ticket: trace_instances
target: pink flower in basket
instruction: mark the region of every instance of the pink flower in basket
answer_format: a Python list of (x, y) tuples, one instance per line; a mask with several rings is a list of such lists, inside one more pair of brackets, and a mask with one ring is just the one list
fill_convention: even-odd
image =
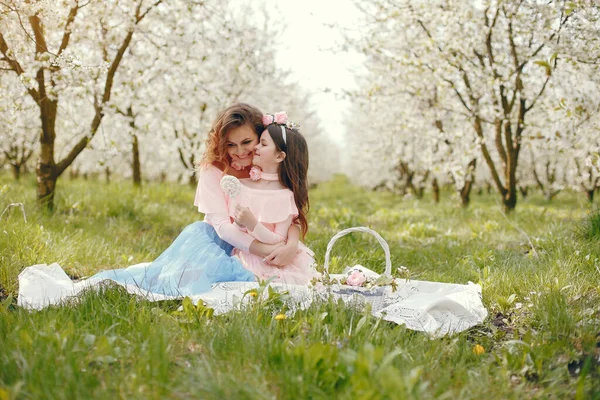
[(350, 274), (346, 280), (346, 283), (351, 286), (363, 286), (367, 279), (365, 275), (365, 274), (358, 270), (353, 270)]

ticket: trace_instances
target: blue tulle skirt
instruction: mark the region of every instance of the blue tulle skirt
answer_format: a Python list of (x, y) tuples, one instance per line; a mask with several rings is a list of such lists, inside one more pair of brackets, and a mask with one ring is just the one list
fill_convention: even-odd
[(219, 238), (212, 226), (204, 222), (196, 222), (187, 226), (169, 247), (154, 261), (148, 265), (136, 266), (120, 269), (102, 271), (92, 277), (98, 279), (110, 279), (121, 284), (133, 284), (148, 292), (173, 296), (189, 296), (209, 291), (213, 283), (231, 281), (255, 281), (254, 274), (245, 269), (238, 258), (230, 256), (233, 249), (231, 245)]

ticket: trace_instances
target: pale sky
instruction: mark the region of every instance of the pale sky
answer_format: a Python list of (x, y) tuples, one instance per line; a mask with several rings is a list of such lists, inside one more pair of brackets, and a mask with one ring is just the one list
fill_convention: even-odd
[(341, 97), (342, 89), (356, 89), (354, 73), (362, 64), (360, 55), (334, 51), (340, 48), (341, 36), (336, 28), (330, 28), (329, 25), (340, 26), (352, 25), (358, 13), (350, 0), (283, 0), (277, 2), (277, 6), (281, 11), (287, 27), (282, 39), (285, 48), (278, 51), (278, 61), (283, 68), (292, 70), (292, 77), (303, 85), (311, 95), (312, 106), (318, 113), (326, 134), (338, 143), (343, 145), (344, 135), (343, 119), (349, 102)]

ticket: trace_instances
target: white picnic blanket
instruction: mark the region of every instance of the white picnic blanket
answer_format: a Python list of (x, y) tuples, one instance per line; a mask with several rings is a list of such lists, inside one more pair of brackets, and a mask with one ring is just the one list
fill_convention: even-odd
[[(423, 281), (396, 279), (397, 290), (393, 291), (391, 286), (376, 287), (370, 290), (362, 287), (356, 288), (338, 284), (311, 286), (269, 283), (275, 290), (288, 292), (290, 298), (288, 306), (291, 311), (308, 307), (312, 302), (325, 300), (332, 296), (336, 299), (342, 299), (345, 303), (359, 306), (370, 302), (372, 314), (385, 320), (404, 325), (410, 329), (425, 332), (435, 337), (460, 332), (480, 323), (486, 318), (487, 312), (481, 301), (481, 286), (471, 283), (465, 285)], [(70, 279), (58, 263), (33, 265), (24, 269), (19, 276), (18, 305), (24, 308), (37, 310), (76, 298), (84, 289), (97, 288), (108, 281), (90, 278), (75, 282)], [(258, 288), (258, 283), (250, 282), (224, 282), (214, 284), (211, 291), (190, 297), (195, 304), (199, 299), (215, 310), (215, 314), (221, 314), (244, 306), (244, 293), (253, 288)], [(176, 299), (176, 297), (155, 293), (150, 293), (132, 285), (124, 285), (126, 291), (151, 301)], [(331, 278), (341, 278), (346, 275), (331, 274)], [(378, 275), (374, 272), (362, 267), (365, 273)], [(137, 266), (148, 265), (144, 263)]]

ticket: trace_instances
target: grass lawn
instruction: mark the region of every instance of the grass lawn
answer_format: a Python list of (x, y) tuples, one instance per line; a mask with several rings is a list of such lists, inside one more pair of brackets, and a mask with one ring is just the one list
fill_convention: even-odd
[[(310, 230), (305, 243), (316, 252), (321, 268), (329, 239), (342, 228), (365, 225), (380, 233), (389, 243), (394, 267), (407, 266), (413, 279), (459, 283), (476, 282), (483, 286), (483, 301), (491, 316), (483, 324), (457, 335), (436, 339), (372, 317), (368, 310), (346, 308), (335, 303), (317, 304), (286, 319), (276, 320), (278, 302), (258, 303), (248, 310), (216, 317), (203, 307), (185, 306), (186, 312), (176, 312), (182, 301), (154, 303), (139, 300), (116, 288), (86, 294), (79, 303), (31, 313), (14, 306), (19, 272), (28, 265), (57, 262), (73, 277), (87, 276), (101, 269), (122, 267), (156, 258), (186, 225), (201, 218), (192, 205), (195, 188), (170, 184), (149, 184), (136, 191), (129, 182), (59, 181), (56, 213), (50, 215), (36, 209), (34, 177), (26, 177), (17, 184), (6, 175), (0, 175), (0, 214), (10, 203), (23, 202), (27, 223), (20, 209), (13, 208), (0, 219), (0, 295), (5, 298), (0, 303), (0, 399), (174, 398), (233, 399), (302, 399), (306, 398), (365, 399), (393, 398), (488, 399), (557, 398), (600, 399), (600, 214), (587, 204), (582, 194), (562, 192), (551, 203), (536, 194), (520, 201), (512, 215), (503, 215), (496, 194), (472, 195), (472, 206), (464, 211), (447, 191), (440, 204), (369, 191), (351, 185), (342, 176), (311, 190)], [(355, 232), (336, 241), (330, 271), (339, 272), (347, 265), (359, 263), (377, 271), (384, 271), (384, 255), (375, 238)]]

